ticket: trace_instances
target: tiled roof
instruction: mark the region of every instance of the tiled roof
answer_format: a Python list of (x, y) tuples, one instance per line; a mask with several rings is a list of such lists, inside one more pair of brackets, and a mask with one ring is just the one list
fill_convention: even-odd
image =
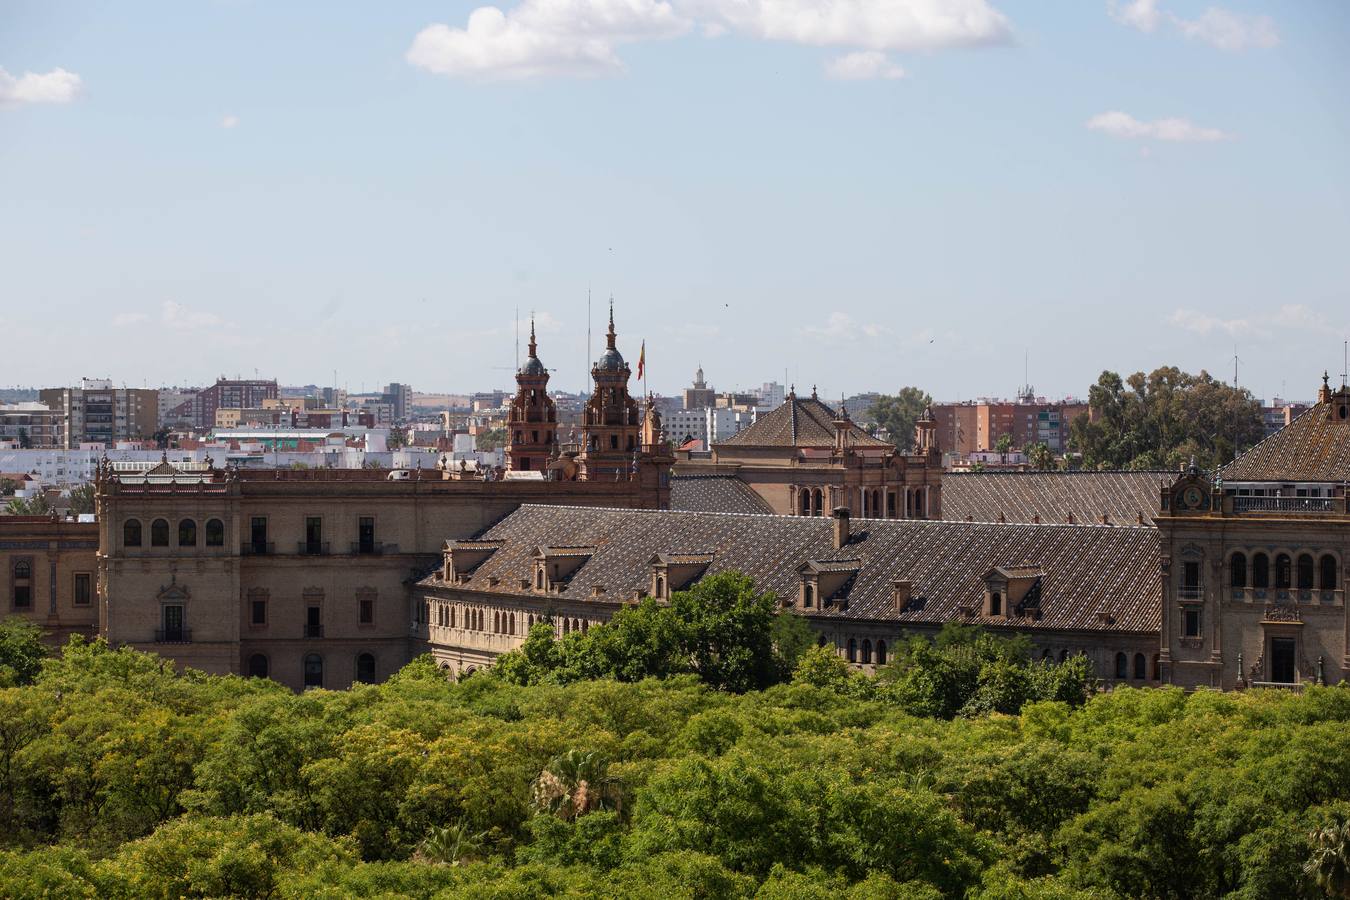
[(1330, 402), (1321, 402), (1311, 407), (1287, 425), (1255, 445), (1221, 470), (1220, 475), (1226, 481), (1328, 482), (1343, 482), (1350, 479), (1350, 417), (1340, 418), (1339, 411), (1345, 407), (1339, 390)]
[(697, 512), (724, 512), (754, 514), (770, 514), (773, 510), (766, 501), (741, 479), (733, 475), (672, 475), (670, 506), (675, 510)]
[[(831, 606), (811, 611), (818, 618), (840, 617), (934, 624), (953, 619), (1039, 629), (1088, 629), (1097, 631), (1150, 632), (1160, 629), (1159, 565), (1160, 539), (1156, 528), (1089, 525), (1039, 525), (901, 520), (854, 520), (851, 541), (838, 552), (833, 547), (833, 520), (824, 518), (602, 509), (525, 505), (488, 530), (483, 537), (505, 541), (502, 548), (474, 572), (464, 589), (518, 595), (521, 579), (530, 575), (533, 549), (554, 540), (583, 541), (596, 548), (593, 556), (576, 570), (561, 596), (584, 603), (598, 584), (609, 597), (648, 593), (653, 555), (691, 546), (717, 547), (704, 576), (735, 569), (752, 577), (759, 588), (796, 599), (800, 582), (799, 567), (809, 561), (838, 570), (858, 569)], [(984, 619), (980, 616), (985, 576), (993, 567), (1037, 566), (1041, 571), (1038, 618)], [(911, 582), (910, 600), (902, 612), (893, 607), (893, 581)], [(441, 584), (434, 575), (422, 583), (428, 587)], [(977, 614), (967, 617), (961, 610), (974, 608)]]
[[(833, 448), (835, 444), (835, 411), (816, 398), (800, 399), (794, 396), (774, 410), (757, 417), (754, 424), (721, 442), (716, 443), (713, 447), (770, 447)], [(851, 422), (849, 428), (849, 443), (853, 446), (889, 447), (890, 443), (874, 437)]]
[(1176, 473), (1156, 471), (1077, 471), (1073, 472), (1011, 472), (945, 473), (942, 478), (941, 511), (944, 520), (997, 522), (1002, 515), (1004, 521), (1030, 523), (1038, 517), (1041, 523), (1066, 523), (1071, 514), (1075, 523), (1100, 523), (1104, 514), (1112, 525), (1138, 524), (1141, 516), (1144, 524), (1151, 524), (1153, 515), (1158, 511), (1161, 484), (1175, 479)]

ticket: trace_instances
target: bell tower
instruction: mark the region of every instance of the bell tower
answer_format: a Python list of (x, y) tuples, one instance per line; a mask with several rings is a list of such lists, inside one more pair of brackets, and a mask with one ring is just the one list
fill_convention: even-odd
[(583, 412), (583, 447), (579, 458), (583, 478), (587, 480), (627, 480), (634, 472), (640, 447), (641, 417), (638, 404), (629, 394), (628, 385), (631, 370), (616, 347), (616, 334), (611, 301), (607, 348), (592, 368), (594, 391)]
[(507, 469), (514, 471), (545, 471), (556, 446), (557, 415), (555, 402), (547, 394), (548, 371), (538, 357), (534, 323), (532, 316), (527, 359), (516, 374), (517, 392), (510, 405), (507, 420), (508, 442), (506, 449)]

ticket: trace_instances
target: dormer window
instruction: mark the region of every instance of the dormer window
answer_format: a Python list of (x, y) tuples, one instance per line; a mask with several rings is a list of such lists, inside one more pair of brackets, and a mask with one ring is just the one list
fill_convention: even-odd
[(1002, 597), (999, 591), (994, 591), (990, 593), (989, 610), (989, 615), (995, 617), (1002, 616)]
[(802, 585), (802, 603), (804, 608), (813, 608), (815, 601), (815, 585), (809, 582)]
[(666, 581), (664, 576), (658, 575), (656, 578), (654, 596), (658, 599), (666, 599)]

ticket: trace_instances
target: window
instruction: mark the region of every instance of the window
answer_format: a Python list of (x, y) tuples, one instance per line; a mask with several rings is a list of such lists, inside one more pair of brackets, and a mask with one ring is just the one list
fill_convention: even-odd
[(1240, 552), (1234, 552), (1230, 558), (1230, 583), (1232, 588), (1238, 589), (1242, 589), (1246, 587), (1247, 575), (1247, 560), (1245, 554)]
[(1185, 561), (1183, 565), (1183, 595), (1193, 597), (1198, 596), (1200, 588), (1200, 563), (1196, 561)]
[(998, 591), (991, 593), (990, 600), (990, 616), (998, 616), (1002, 615), (1002, 608), (1001, 595)]
[(1183, 629), (1182, 636), (1186, 638), (1197, 638), (1201, 637), (1201, 609), (1192, 607), (1183, 610)]
[(31, 565), (27, 560), (20, 560), (14, 563), (12, 572), (13, 578), (13, 594), (12, 599), (14, 609), (29, 610), (32, 606)]
[(1338, 580), (1337, 575), (1337, 563), (1335, 557), (1329, 554), (1326, 554), (1321, 557), (1319, 565), (1320, 569), (1320, 587), (1324, 590), (1332, 590), (1336, 589)]
[(268, 525), (266, 517), (252, 517), (250, 523), (250, 550), (255, 555), (266, 555), (268, 548)]
[(178, 545), (181, 547), (195, 547), (197, 543), (197, 528), (195, 520), (189, 518), (180, 521), (178, 527)]
[(215, 518), (207, 520), (205, 527), (205, 541), (207, 547), (224, 547), (224, 525), (222, 520)]
[(305, 688), (318, 687), (323, 687), (323, 658), (317, 654), (309, 654), (304, 657), (304, 670), (303, 683)]
[(305, 637), (310, 638), (322, 638), (321, 606), (311, 605), (306, 607)]
[(1133, 674), (1134, 679), (1139, 680), (1145, 680), (1147, 676), (1147, 664), (1145, 656), (1141, 653), (1136, 653), (1134, 657)]
[(810, 584), (805, 584), (803, 587), (803, 604), (804, 608), (811, 608), (814, 603), (814, 586)]
[(617, 435), (610, 435), (610, 450), (617, 450), (619, 447), (619, 440)]
[(1296, 679), (1296, 640), (1292, 638), (1271, 638), (1271, 656), (1270, 675), (1271, 681), (1279, 683), (1294, 683)]
[(656, 598), (660, 599), (664, 598), (665, 592), (665, 580), (664, 576), (660, 576), (658, 575), (656, 579)]
[(375, 682), (375, 659), (373, 655), (369, 653), (360, 653), (356, 659), (356, 681), (359, 683), (370, 684)]
[(1292, 581), (1292, 563), (1288, 554), (1281, 553), (1276, 556), (1275, 565), (1275, 588), (1278, 590), (1287, 590), (1291, 587)]
[(124, 547), (138, 547), (142, 546), (142, 526), (139, 520), (135, 519), (129, 519), (124, 523), (123, 534), (123, 539)]
[(862, 643), (862, 663), (871, 665), (872, 661), (872, 645), (870, 639), (864, 639)]
[(322, 517), (305, 517), (305, 539), (304, 552), (309, 555), (319, 555), (322, 551)]
[(365, 625), (373, 624), (374, 618), (374, 599), (369, 596), (362, 596), (358, 600), (359, 623)]
[(800, 491), (800, 515), (809, 517), (811, 505), (811, 493), (807, 490)]
[(1269, 561), (1268, 557), (1265, 553), (1257, 552), (1252, 559), (1252, 586), (1256, 589), (1265, 589), (1269, 587)]
[(1118, 680), (1123, 680), (1128, 678), (1128, 662), (1126, 654), (1122, 652), (1117, 652), (1115, 656), (1115, 678)]
[(74, 593), (73, 602), (75, 606), (86, 606), (90, 605), (92, 598), (92, 577), (90, 573), (76, 573), (74, 577)]
[(856, 639), (850, 638), (847, 644), (847, 659), (849, 663), (857, 663), (857, 648)]
[(1311, 590), (1314, 586), (1314, 559), (1309, 553), (1299, 554), (1297, 561), (1297, 589), (1302, 590)]
[(184, 624), (184, 607), (179, 604), (171, 604), (163, 606), (162, 617), (163, 626), (161, 640), (165, 642), (182, 642), (186, 640), (187, 634)]
[(250, 601), (250, 624), (254, 626), (262, 626), (266, 624), (267, 620), (267, 599), (254, 599)]
[(269, 665), (267, 657), (262, 654), (254, 654), (249, 657), (247, 672), (249, 677), (258, 678), (267, 678), (269, 673)]
[(375, 522), (374, 517), (364, 516), (358, 519), (358, 552), (364, 554), (373, 554), (375, 550)]
[(169, 547), (169, 525), (166, 519), (157, 519), (152, 522), (151, 529), (151, 547)]
[(876, 664), (879, 666), (885, 665), (887, 661), (887, 648), (884, 640), (878, 640), (876, 648)]

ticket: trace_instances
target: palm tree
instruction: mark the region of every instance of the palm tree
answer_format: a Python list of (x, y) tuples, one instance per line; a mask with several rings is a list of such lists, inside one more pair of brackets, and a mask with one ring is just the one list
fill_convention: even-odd
[(590, 812), (609, 809), (621, 814), (625, 787), (621, 779), (608, 774), (608, 762), (596, 751), (570, 750), (552, 759), (534, 782), (533, 801), (537, 809), (571, 821)]
[(1336, 824), (1327, 825), (1313, 832), (1311, 836), (1313, 851), (1302, 870), (1327, 896), (1337, 898), (1350, 898), (1350, 820)]
[(463, 821), (455, 824), (431, 828), (419, 846), (417, 853), (417, 857), (428, 862), (450, 866), (457, 866), (472, 860), (482, 854), (486, 832), (472, 833)]

